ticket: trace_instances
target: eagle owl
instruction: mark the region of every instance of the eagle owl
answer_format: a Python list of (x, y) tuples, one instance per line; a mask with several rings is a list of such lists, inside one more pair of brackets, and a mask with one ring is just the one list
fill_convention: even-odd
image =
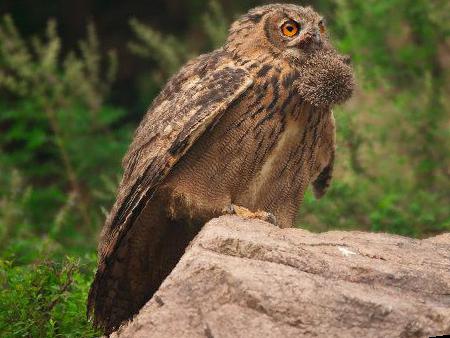
[(233, 212), (243, 216), (264, 218), (282, 227), (292, 227), (306, 188), (311, 183), (316, 197), (321, 197), (327, 189), (332, 175), (335, 145), (335, 127), (331, 107), (348, 99), (353, 91), (353, 74), (346, 57), (338, 54), (328, 40), (323, 20), (312, 8), (293, 5), (269, 5), (253, 9), (233, 23), (224, 47), (190, 61), (171, 79), (153, 103), (135, 132), (134, 139), (123, 161), (124, 175), (118, 190), (117, 199), (105, 223), (99, 247), (99, 266), (88, 298), (88, 311), (93, 314), (95, 324), (108, 334), (134, 315), (147, 302), (176, 264), (190, 241), (206, 221), (227, 212)]

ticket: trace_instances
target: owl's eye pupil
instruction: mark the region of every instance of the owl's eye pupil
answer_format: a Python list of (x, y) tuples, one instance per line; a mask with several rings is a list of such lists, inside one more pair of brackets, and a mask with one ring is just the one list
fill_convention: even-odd
[(297, 22), (293, 21), (289, 21), (282, 25), (281, 29), (282, 33), (284, 36), (292, 38), (292, 37), (296, 36), (299, 31), (299, 25)]

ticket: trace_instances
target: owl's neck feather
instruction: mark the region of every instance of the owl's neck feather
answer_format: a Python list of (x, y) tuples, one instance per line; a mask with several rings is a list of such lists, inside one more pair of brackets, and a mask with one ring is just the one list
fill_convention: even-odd
[(295, 69), (287, 62), (281, 58), (277, 54), (268, 52), (262, 52), (258, 49), (254, 48), (253, 50), (243, 52), (241, 48), (236, 48), (235, 46), (227, 44), (224, 48), (224, 50), (233, 60), (237, 65), (242, 67), (246, 69), (251, 74), (255, 77), (259, 72), (259, 75), (261, 71), (266, 75), (270, 75), (271, 72), (268, 70), (277, 69), (282, 69), (288, 72)]

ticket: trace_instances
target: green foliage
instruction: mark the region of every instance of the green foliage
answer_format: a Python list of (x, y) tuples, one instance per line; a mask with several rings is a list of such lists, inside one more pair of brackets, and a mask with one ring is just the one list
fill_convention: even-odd
[(442, 18), (450, 11), (439, 12), (438, 8), (450, 8), (447, 1), (369, 1), (335, 0), (336, 15), (332, 16), (331, 26), (334, 38), (340, 49), (352, 55), (359, 80), (359, 89), (350, 103), (335, 112), (338, 134), (337, 165), (335, 176), (329, 194), (320, 201), (315, 201), (311, 195), (307, 196), (298, 225), (315, 230), (325, 230), (333, 228), (347, 228), (391, 232), (409, 236), (424, 237), (450, 230), (450, 188), (449, 184), (450, 150), (448, 119), (450, 104), (445, 94), (449, 89), (450, 81), (449, 70), (444, 67), (450, 53), (442, 53), (448, 45), (449, 21)]
[(153, 71), (153, 78), (160, 86), (188, 60), (198, 55), (203, 51), (207, 51), (219, 47), (225, 42), (228, 30), (229, 22), (224, 14), (221, 5), (215, 0), (208, 2), (208, 9), (202, 16), (202, 30), (205, 34), (204, 43), (200, 46), (191, 44), (190, 42), (170, 35), (164, 35), (150, 27), (143, 24), (136, 19), (130, 19), (130, 25), (136, 37), (136, 41), (130, 42), (128, 46), (131, 52), (138, 56), (152, 61), (157, 63), (157, 69)]
[(105, 101), (115, 75), (117, 64), (113, 52), (108, 53), (106, 63), (101, 55), (94, 27), (89, 24), (87, 39), (79, 43), (79, 50), (62, 55), (61, 44), (54, 21), (49, 21), (45, 38), (22, 39), (9, 15), (0, 20), (0, 251), (0, 263), (4, 279), (0, 302), (0, 336), (91, 336), (95, 334), (85, 317), (85, 301), (89, 283), (92, 278), (92, 270), (79, 270), (75, 262), (63, 263), (66, 255), (82, 257), (87, 253), (91, 256), (95, 254), (96, 235), (104, 217), (103, 206), (107, 207), (111, 204), (119, 174), (119, 164), (130, 138), (130, 128), (120, 125), (124, 117), (124, 110), (107, 105)]
[(130, 26), (136, 35), (137, 41), (133, 41), (129, 43), (129, 49), (135, 54), (141, 57), (147, 58), (151, 58), (158, 63), (159, 69), (167, 77), (177, 71), (187, 58), (186, 48), (173, 36), (164, 36), (150, 27), (148, 27), (141, 23), (136, 19), (130, 19)]
[(23, 266), (14, 266), (8, 261), (0, 260), (0, 282), (2, 286), (0, 293), (0, 336), (5, 337), (96, 337), (100, 334), (94, 330), (88, 322), (84, 311), (85, 301), (90, 283), (90, 277), (86, 277), (93, 272), (95, 260), (91, 258), (84, 259), (85, 263), (81, 264), (79, 260), (67, 258), (61, 263), (47, 261), (38, 264)]
[[(114, 53), (109, 53), (108, 67), (102, 72), (102, 58), (99, 52), (99, 46), (93, 26), (88, 26), (88, 39), (79, 43), (79, 53), (70, 52), (65, 58), (61, 54), (61, 44), (54, 21), (49, 21), (45, 40), (35, 37), (28, 42), (21, 38), (10, 17), (5, 16), (0, 24), (0, 107), (2, 111), (0, 118), (0, 159), (5, 166), (18, 169), (33, 186), (27, 199), (29, 221), (39, 227), (42, 232), (47, 233), (61, 208), (74, 209), (67, 216), (72, 224), (77, 224), (77, 231), (96, 232), (94, 225), (104, 216), (99, 211), (103, 203), (110, 203), (111, 196), (104, 200), (100, 198), (105, 188), (103, 182), (117, 177), (117, 165), (129, 139), (129, 128), (111, 128), (123, 118), (123, 110), (105, 105), (104, 101), (114, 77), (116, 65)], [(101, 172), (102, 181), (97, 172)]]
[(230, 23), (227, 19), (223, 10), (220, 4), (215, 0), (209, 1), (208, 6), (209, 6), (208, 10), (202, 17), (203, 29), (212, 47), (216, 48), (222, 45), (226, 40), (228, 33), (228, 27)]

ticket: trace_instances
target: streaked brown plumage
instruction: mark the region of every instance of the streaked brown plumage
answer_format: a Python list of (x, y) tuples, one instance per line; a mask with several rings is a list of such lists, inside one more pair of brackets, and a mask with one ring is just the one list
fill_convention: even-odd
[(207, 220), (220, 215), (231, 205), (236, 205), (236, 212), (252, 217), (254, 212), (263, 211), (274, 215), (280, 227), (292, 227), (306, 188), (312, 183), (316, 197), (321, 197), (329, 186), (334, 160), (334, 120), (330, 107), (350, 97), (353, 87), (352, 70), (330, 44), (324, 32), (322, 18), (311, 9), (290, 5), (269, 5), (254, 9), (233, 24), (226, 46), (192, 61), (173, 77), (151, 106), (136, 132), (135, 137), (123, 162), (125, 172), (118, 193), (117, 200), (105, 224), (99, 249), (99, 266), (89, 295), (88, 308), (93, 313), (95, 323), (109, 333), (138, 311), (152, 295), (177, 262), (189, 242)]

